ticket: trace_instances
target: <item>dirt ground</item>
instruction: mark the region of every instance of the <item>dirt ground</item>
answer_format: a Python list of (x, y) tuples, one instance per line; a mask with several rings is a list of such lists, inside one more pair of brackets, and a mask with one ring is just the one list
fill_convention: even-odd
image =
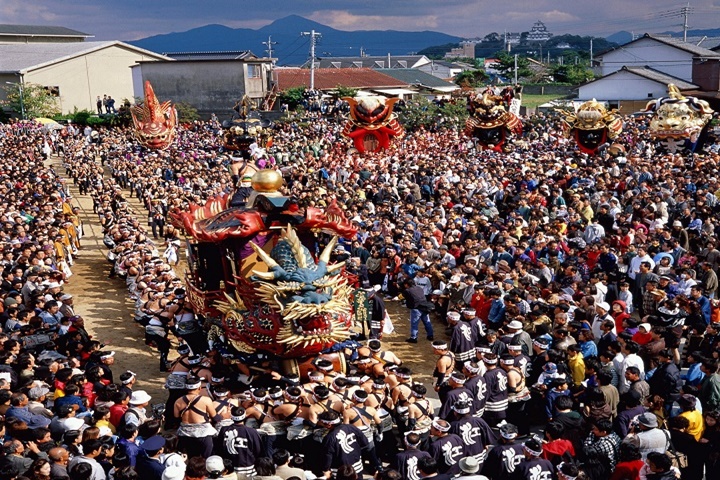
[[(88, 331), (98, 340), (106, 344), (106, 348), (116, 352), (114, 369), (116, 377), (127, 369), (137, 374), (138, 382), (135, 388), (146, 390), (153, 398), (151, 403), (164, 402), (167, 394), (163, 387), (167, 375), (159, 372), (157, 352), (144, 344), (144, 329), (133, 321), (134, 302), (129, 299), (124, 281), (107, 277), (110, 265), (105, 256), (107, 250), (102, 241), (102, 231), (92, 207), (92, 199), (88, 196), (80, 196), (71, 179), (67, 178), (59, 158), (53, 158), (50, 162), (61, 177), (66, 181), (73, 196), (72, 204), (80, 207), (80, 215), (85, 228), (81, 252), (72, 269), (74, 274), (63, 290), (75, 296), (75, 311), (85, 318)], [(395, 352), (413, 372), (415, 381), (424, 383), (432, 393), (432, 373), (435, 363), (429, 341), (425, 340), (425, 332), (421, 324), (418, 344), (409, 344), (404, 341), (409, 335), (409, 311), (397, 301), (386, 301), (387, 307), (395, 328), (394, 334), (384, 336), (383, 341), (385, 348)], [(436, 339), (445, 339), (444, 325), (433, 319)], [(129, 200), (134, 209), (143, 217), (145, 212), (134, 198)]]

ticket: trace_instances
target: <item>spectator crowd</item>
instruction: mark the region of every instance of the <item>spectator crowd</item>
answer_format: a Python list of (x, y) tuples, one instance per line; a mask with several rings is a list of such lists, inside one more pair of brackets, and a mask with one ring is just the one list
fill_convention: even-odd
[[(302, 205), (324, 207), (335, 199), (359, 231), (334, 252), (373, 294), (374, 311), (384, 312), (386, 301), (410, 320), (407, 341), (436, 358), (432, 382), (416, 382), (412, 371), (383, 341), (373, 338), (347, 355), (347, 372), (338, 372), (330, 361), (317, 360), (307, 379), (283, 373), (271, 359), (228, 355), (216, 321), (195, 314), (172, 267), (181, 259), (180, 231), (168, 223), (168, 211), (236, 190), (230, 154), (222, 149), (222, 130), (216, 122), (197, 122), (183, 127), (177, 143), (164, 152), (146, 152), (134, 143), (129, 129), (79, 130), (71, 126), (55, 137), (32, 124), (16, 123), (0, 127), (2, 181), (4, 339), (0, 360), (0, 414), (4, 409), (5, 450), (0, 465), (0, 480), (110, 479), (261, 478), (268, 480), (322, 477), (351, 480), (373, 473), (377, 479), (628, 479), (711, 478), (720, 456), (720, 393), (717, 224), (720, 195), (718, 144), (710, 141), (703, 155), (664, 154), (647, 135), (647, 118), (625, 117), (622, 155), (584, 156), (563, 135), (557, 118), (539, 115), (524, 119), (524, 129), (511, 154), (482, 150), (457, 131), (438, 127), (408, 132), (390, 151), (360, 156), (339, 136), (343, 124), (324, 118), (280, 123), (272, 128), (272, 146), (257, 149), (256, 165), (278, 169), (286, 180), (282, 191)], [(124, 281), (149, 345), (158, 350), (160, 372), (168, 371), (166, 403), (136, 389), (133, 371), (113, 376), (114, 353), (89, 336), (63, 288), (81, 249), (82, 226), (65, 184), (41, 160), (52, 151), (62, 155), (62, 165), (81, 195), (90, 195), (108, 251), (109, 277)], [(136, 197), (145, 210), (133, 210), (130, 197)]]

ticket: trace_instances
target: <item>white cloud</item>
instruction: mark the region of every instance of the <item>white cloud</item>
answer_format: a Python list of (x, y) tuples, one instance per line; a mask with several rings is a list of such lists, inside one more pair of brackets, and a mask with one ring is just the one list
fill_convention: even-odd
[(404, 16), (366, 15), (357, 15), (347, 11), (335, 10), (322, 10), (314, 12), (307, 17), (312, 20), (324, 24), (339, 30), (345, 30), (349, 31), (358, 30), (394, 30), (415, 31), (438, 28), (438, 17), (435, 15), (426, 15), (415, 17), (410, 15)]

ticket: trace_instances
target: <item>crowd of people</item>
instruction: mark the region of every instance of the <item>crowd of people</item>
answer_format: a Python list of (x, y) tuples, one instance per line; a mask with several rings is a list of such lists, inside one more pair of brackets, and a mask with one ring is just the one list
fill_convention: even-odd
[[(622, 139), (625, 156), (579, 154), (554, 116), (529, 116), (511, 154), (484, 150), (457, 131), (438, 127), (408, 132), (390, 151), (359, 156), (340, 135), (343, 125), (330, 118), (280, 123), (272, 128), (272, 146), (257, 149), (256, 165), (278, 169), (286, 180), (282, 192), (305, 206), (326, 206), (335, 199), (359, 231), (355, 238), (341, 241), (334, 258), (345, 259), (364, 287), (377, 287), (371, 299), (382, 312), (386, 301), (409, 319), (408, 342), (437, 357), (432, 383), (421, 384), (385, 340), (372, 339), (347, 357), (347, 372), (338, 372), (332, 363), (319, 359), (307, 379), (285, 374), (265, 359), (232, 358), (208, 332), (218, 325), (192, 312), (182, 282), (172, 269), (181, 256), (180, 232), (168, 223), (168, 211), (236, 190), (231, 154), (222, 150), (223, 131), (217, 122), (198, 122), (182, 127), (177, 144), (163, 152), (147, 152), (136, 145), (128, 129), (81, 131), (70, 126), (62, 136), (50, 137), (38, 127), (13, 124), (0, 130), (6, 175), (5, 218), (6, 249), (3, 291), (6, 313), (7, 411), (24, 413), (19, 423), (5, 412), (6, 442), (0, 480), (24, 476), (39, 480), (62, 478), (129, 479), (148, 475), (155, 479), (259, 477), (268, 480), (321, 477), (354, 480), (372, 472), (379, 480), (434, 478), (493, 479), (709, 479), (720, 458), (720, 316), (717, 297), (720, 260), (714, 216), (720, 207), (717, 143), (695, 157), (661, 152), (647, 135), (645, 117), (626, 117)], [(112, 378), (113, 355), (88, 335), (61, 288), (80, 246), (81, 225), (56, 174), (39, 163), (54, 148), (81, 195), (90, 195), (108, 248), (109, 276), (123, 278), (136, 307), (135, 319), (144, 326), (146, 342), (159, 352), (159, 371), (168, 371), (168, 401), (151, 407), (148, 393), (133, 388), (137, 378), (131, 371)], [(28, 341), (39, 329), (51, 331), (48, 342)], [(136, 197), (146, 210), (134, 212), (127, 197)], [(176, 342), (178, 358), (169, 359)]]

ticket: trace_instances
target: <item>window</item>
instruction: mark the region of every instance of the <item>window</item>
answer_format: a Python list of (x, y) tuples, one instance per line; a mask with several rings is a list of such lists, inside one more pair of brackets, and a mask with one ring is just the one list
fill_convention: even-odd
[(247, 66), (248, 78), (261, 78), (262, 74), (262, 69), (260, 64), (248, 64)]
[(60, 93), (59, 86), (45, 86), (44, 88), (45, 90), (50, 96), (55, 97), (59, 97)]

